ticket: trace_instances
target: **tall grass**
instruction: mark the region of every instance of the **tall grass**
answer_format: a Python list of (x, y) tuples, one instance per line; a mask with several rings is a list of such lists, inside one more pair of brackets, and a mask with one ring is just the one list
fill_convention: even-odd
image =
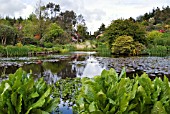
[(169, 49), (170, 47), (166, 46), (158, 45), (154, 45), (156, 46), (153, 46), (147, 49), (146, 51), (149, 55), (154, 56), (165, 56), (169, 54), (170, 54), (170, 50)]
[(7, 57), (10, 56), (27, 56), (29, 51), (29, 49), (25, 46), (20, 47), (16, 46), (9, 46), (5, 47), (6, 51), (6, 55)]
[(103, 56), (101, 55), (106, 56), (112, 55), (111, 54), (111, 49), (109, 49), (109, 48), (106, 44), (102, 43), (98, 43), (97, 46), (97, 52), (99, 52), (99, 55)]

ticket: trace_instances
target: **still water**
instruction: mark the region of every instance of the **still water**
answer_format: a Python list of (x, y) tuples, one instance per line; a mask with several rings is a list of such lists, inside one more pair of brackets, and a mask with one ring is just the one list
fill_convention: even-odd
[[(117, 58), (105, 57), (99, 57), (97, 52), (73, 52), (68, 54), (60, 55), (47, 55), (36, 57), (14, 57), (10, 58), (0, 57), (0, 81), (1, 81), (8, 78), (8, 74), (13, 73), (20, 67), (27, 72), (31, 72), (29, 71), (32, 70), (33, 75), (36, 79), (43, 76), (47, 83), (52, 84), (56, 82), (56, 81), (60, 79), (64, 79), (67, 77), (73, 78), (78, 77), (90, 77), (90, 78), (97, 75), (100, 75), (103, 69), (107, 69), (114, 68), (117, 72), (121, 72), (122, 67), (126, 66), (126, 72), (138, 73), (139, 74), (142, 70), (142, 73), (145, 72), (151, 75), (154, 79), (156, 75), (161, 76), (162, 76), (166, 75), (170, 77), (170, 56), (164, 57), (121, 57)], [(62, 102), (59, 107), (60, 107), (60, 111), (64, 114), (73, 114), (72, 109), (68, 108), (66, 104), (66, 106), (62, 106)]]
[(73, 52), (68, 54), (62, 55), (51, 55), (36, 57), (28, 57), (4, 58), (0, 58), (0, 75), (2, 76), (1, 79), (6, 78), (8, 74), (13, 73), (20, 67), (27, 72), (31, 72), (29, 71), (32, 70), (32, 72), (35, 77), (35, 78), (44, 77), (44, 78), (49, 84), (54, 83), (59, 79), (63, 79), (67, 77), (72, 77), (70, 78), (79, 77), (92, 77), (98, 75), (102, 72), (103, 69), (106, 69), (106, 66), (102, 64), (102, 66), (96, 58), (96, 52)]
[[(35, 78), (44, 77), (45, 80), (50, 84), (52, 84), (56, 82), (57, 80), (62, 78), (63, 79), (67, 77), (72, 77), (70, 78), (79, 77), (92, 77), (96, 75), (100, 75), (103, 69), (106, 69), (105, 65), (100, 65), (99, 61), (95, 58), (96, 56), (96, 52), (73, 52), (68, 54), (62, 55), (51, 55), (36, 57), (20, 57), (4, 58), (0, 58), (0, 72), (1, 80), (8, 78), (8, 74), (13, 73), (20, 67), (27, 72), (31, 72), (29, 71), (32, 70), (33, 75)], [(63, 113), (61, 114), (71, 114), (73, 113), (71, 107), (68, 107), (66, 103), (61, 103), (63, 102), (61, 98), (61, 102), (59, 105), (59, 111)], [(56, 114), (54, 111), (53, 114)], [(62, 105), (65, 104), (65, 106)]]

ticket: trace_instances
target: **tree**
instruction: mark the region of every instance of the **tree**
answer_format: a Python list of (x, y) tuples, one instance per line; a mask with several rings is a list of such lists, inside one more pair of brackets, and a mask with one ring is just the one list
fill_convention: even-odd
[(103, 35), (103, 31), (104, 32), (106, 28), (105, 29), (105, 24), (102, 23), (100, 27), (99, 27), (97, 31), (94, 32), (95, 37), (100, 36), (102, 33)]
[(65, 12), (61, 12), (59, 15), (58, 17), (57, 15), (57, 22), (61, 27), (62, 29), (68, 31), (66, 32), (71, 33), (73, 29), (74, 26), (75, 28), (76, 22), (76, 13), (74, 11), (70, 11), (66, 10)]
[(10, 27), (12, 26), (4, 25), (0, 25), (0, 35), (1, 43), (2, 45), (11, 44), (13, 45), (15, 41), (15, 33), (14, 28)]
[[(37, 5), (36, 3), (37, 9), (36, 7), (35, 13), (39, 21), (38, 22), (39, 29), (38, 27), (39, 31), (39, 33), (37, 33), (41, 36), (39, 37), (42, 37), (43, 31), (44, 26), (43, 28), (44, 22), (43, 21), (44, 17), (42, 12), (43, 10), (42, 5), (43, 7), (42, 3), (43, 5), (42, 0), (38, 0)], [(45, 15), (45, 14), (44, 13), (44, 15)]]
[(85, 20), (82, 14), (78, 15), (76, 19), (77, 21), (77, 25), (84, 25), (85, 26), (86, 25)]
[(38, 24), (37, 24), (33, 21), (28, 20), (26, 21), (25, 21), (21, 24), (23, 24), (23, 28), (22, 33), (23, 31), (23, 36), (26, 38), (33, 38), (36, 33), (37, 35), (39, 27)]
[(138, 41), (140, 43), (145, 44), (146, 42), (145, 33), (146, 35), (145, 29), (144, 27), (137, 23), (129, 20), (127, 18), (126, 20), (122, 19), (118, 19), (118, 20), (113, 21), (111, 24), (106, 30), (103, 37), (105, 41), (109, 44), (110, 47), (111, 45), (114, 41), (115, 41), (117, 37), (124, 35), (130, 36), (135, 40), (133, 41)]
[(78, 26), (77, 24), (77, 32), (80, 36), (80, 39), (86, 39), (87, 37), (87, 27), (83, 25), (79, 24)]
[(48, 4), (41, 7), (41, 11), (42, 10), (44, 14), (44, 18), (48, 19), (52, 19), (51, 20), (55, 18), (58, 11), (59, 13), (60, 11), (60, 5), (50, 2)]
[(100, 27), (99, 28), (99, 33), (103, 33), (105, 30), (105, 24), (102, 23)]
[(62, 40), (60, 36), (64, 33), (64, 30), (59, 27), (61, 26), (59, 26), (55, 23), (51, 23), (46, 30), (44, 34), (43, 39), (45, 42), (51, 42), (51, 43), (57, 40), (58, 40), (59, 43), (61, 39)]

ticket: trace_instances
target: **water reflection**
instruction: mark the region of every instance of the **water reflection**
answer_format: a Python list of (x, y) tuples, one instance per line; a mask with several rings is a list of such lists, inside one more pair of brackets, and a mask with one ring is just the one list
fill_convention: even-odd
[[(55, 83), (58, 79), (62, 78), (71, 77), (71, 78), (78, 77), (92, 77), (96, 75), (100, 75), (101, 71), (106, 68), (105, 66), (101, 66), (95, 56), (95, 53), (93, 52), (74, 52), (68, 57), (63, 57), (57, 56), (57, 58), (52, 58), (51, 60), (47, 57), (46, 59), (42, 59), (41, 62), (36, 62), (40, 60), (37, 60), (37, 58), (33, 59), (27, 59), (20, 61), (19, 57), (17, 62), (17, 59), (16, 61), (5, 59), (5, 61), (0, 61), (0, 75), (4, 74), (8, 74), (13, 73), (20, 67), (22, 67), (26, 72), (30, 72), (31, 69), (33, 74), (33, 75), (35, 78), (44, 77), (45, 80), (49, 83)], [(54, 57), (56, 57), (55, 54)]]
[(82, 69), (82, 67), (78, 68), (80, 67), (77, 67), (77, 72), (79, 72), (80, 70), (80, 73), (76, 76), (79, 77), (89, 77), (90, 78), (97, 75), (100, 75), (103, 69), (104, 71), (105, 67), (103, 67), (99, 64), (99, 60), (98, 62), (97, 59), (92, 55), (88, 56), (88, 57), (85, 61), (85, 65)]

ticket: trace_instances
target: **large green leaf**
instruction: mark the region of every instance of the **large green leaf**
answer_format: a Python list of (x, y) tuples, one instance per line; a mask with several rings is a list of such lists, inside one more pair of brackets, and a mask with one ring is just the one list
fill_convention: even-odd
[(160, 101), (157, 101), (154, 105), (153, 110), (152, 108), (151, 114), (167, 114), (167, 112), (166, 112), (164, 107)]
[(124, 66), (119, 76), (119, 80), (122, 78), (126, 78), (126, 71)]
[(21, 94), (18, 99), (17, 104), (15, 108), (17, 112), (17, 114), (20, 114), (22, 110), (22, 98), (23, 98), (22, 94)]
[(18, 97), (18, 93), (17, 92), (13, 92), (11, 95), (11, 101), (12, 105), (16, 107), (18, 98), (16, 97)]
[(94, 102), (90, 103), (89, 108), (89, 112), (92, 113), (99, 111), (97, 107), (96, 108), (96, 104), (97, 103)]
[(42, 107), (43, 106), (45, 102), (45, 98), (49, 96), (51, 92), (51, 88), (48, 88), (48, 89), (41, 97), (37, 102), (31, 105), (26, 113), (27, 114), (33, 109), (35, 108)]
[(125, 112), (129, 104), (130, 96), (129, 94), (124, 93), (124, 94), (121, 100), (120, 101), (120, 106), (119, 104), (120, 108), (120, 112), (122, 113)]

